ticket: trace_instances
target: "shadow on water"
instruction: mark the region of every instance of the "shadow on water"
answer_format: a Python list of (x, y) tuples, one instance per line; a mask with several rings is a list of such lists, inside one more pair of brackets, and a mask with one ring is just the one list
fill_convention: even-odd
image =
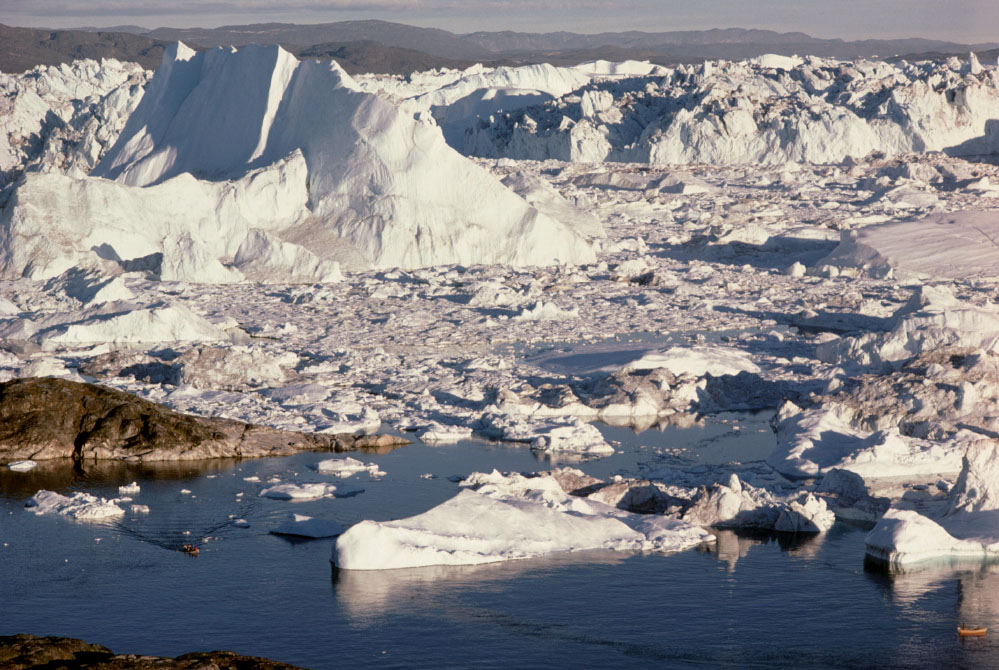
[(43, 489), (61, 493), (127, 484), (133, 481), (178, 480), (190, 480), (209, 475), (216, 475), (231, 472), (242, 462), (238, 459), (211, 459), (184, 461), (142, 462), (129, 462), (110, 460), (76, 463), (71, 459), (40, 460), (37, 467), (27, 472), (14, 472), (0, 465), (0, 497), (11, 499), (24, 499)]

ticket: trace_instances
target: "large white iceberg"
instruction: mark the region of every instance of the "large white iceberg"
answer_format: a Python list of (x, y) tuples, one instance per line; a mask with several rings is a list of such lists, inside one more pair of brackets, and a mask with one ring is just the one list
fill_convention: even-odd
[[(362, 91), (336, 63), (300, 62), (278, 46), (218, 49), (197, 53), (179, 43), (166, 50), (163, 61), (117, 141), (87, 179), (55, 174), (27, 174), (0, 218), (0, 272), (4, 276), (50, 277), (87, 260), (124, 264), (144, 258), (163, 279), (213, 282), (240, 281), (239, 267), (255, 269), (259, 259), (294, 279), (335, 278), (338, 274), (328, 262), (343, 260), (357, 267), (417, 267), (441, 264), (505, 263), (515, 265), (592, 262), (596, 257), (588, 244), (569, 227), (538, 212), (483, 169), (450, 149), (434, 127), (417, 121), (383, 99)], [(302, 248), (300, 253), (281, 246), (281, 242)]]
[(352, 527), (337, 540), (332, 559), (338, 568), (352, 570), (396, 569), (436, 565), (466, 565), (535, 557), (549, 553), (601, 549), (636, 551), (677, 551), (694, 546), (713, 536), (694, 525), (660, 515), (630, 513), (605, 504), (568, 495), (553, 477), (504, 476), (494, 473), (473, 479), (479, 484), (478, 490), (466, 489), (453, 498), (422, 514), (410, 518), (384, 522), (364, 521)]

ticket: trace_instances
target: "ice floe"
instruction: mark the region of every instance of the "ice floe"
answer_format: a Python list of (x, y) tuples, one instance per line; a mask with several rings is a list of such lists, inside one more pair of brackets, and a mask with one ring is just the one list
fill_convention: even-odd
[(385, 474), (376, 463), (365, 463), (357, 459), (346, 457), (340, 458), (323, 460), (316, 464), (316, 471), (323, 474), (330, 474), (337, 477), (343, 478), (350, 477), (359, 473), (366, 473), (373, 477), (385, 476)]
[(338, 484), (320, 483), (288, 483), (286, 484), (277, 484), (265, 488), (260, 491), (259, 496), (280, 500), (310, 500), (323, 498), (349, 497), (362, 493), (363, 489)]
[(51, 491), (41, 490), (27, 500), (26, 505), (27, 510), (39, 515), (52, 514), (83, 521), (97, 521), (121, 516), (125, 514), (125, 510), (118, 506), (115, 500), (110, 500), (83, 492), (78, 492), (65, 496)]

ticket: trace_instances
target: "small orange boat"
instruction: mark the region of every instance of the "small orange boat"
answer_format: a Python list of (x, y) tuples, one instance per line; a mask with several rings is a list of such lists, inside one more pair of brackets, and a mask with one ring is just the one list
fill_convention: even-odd
[(957, 628), (958, 633), (960, 637), (981, 637), (986, 636), (988, 629), (984, 627), (982, 628), (967, 628), (963, 624)]

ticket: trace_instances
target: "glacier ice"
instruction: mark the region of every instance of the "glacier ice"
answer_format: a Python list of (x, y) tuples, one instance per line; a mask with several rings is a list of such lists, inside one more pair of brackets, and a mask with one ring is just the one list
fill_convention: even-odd
[(74, 266), (117, 264), (127, 270), (146, 258), (147, 269), (160, 279), (215, 283), (243, 281), (242, 267), (256, 280), (328, 281), (340, 278), (336, 262), (344, 259), (354, 267), (416, 267), (440, 264), (506, 263), (520, 265), (591, 262), (595, 252), (572, 228), (537, 211), (486, 171), (451, 150), (433, 128), (420, 123), (381, 98), (364, 92), (334, 63), (300, 62), (279, 47), (248, 47), (196, 53), (179, 43), (171, 47), (115, 143), (87, 178), (56, 173), (25, 174), (0, 218), (0, 275), (50, 278)]

